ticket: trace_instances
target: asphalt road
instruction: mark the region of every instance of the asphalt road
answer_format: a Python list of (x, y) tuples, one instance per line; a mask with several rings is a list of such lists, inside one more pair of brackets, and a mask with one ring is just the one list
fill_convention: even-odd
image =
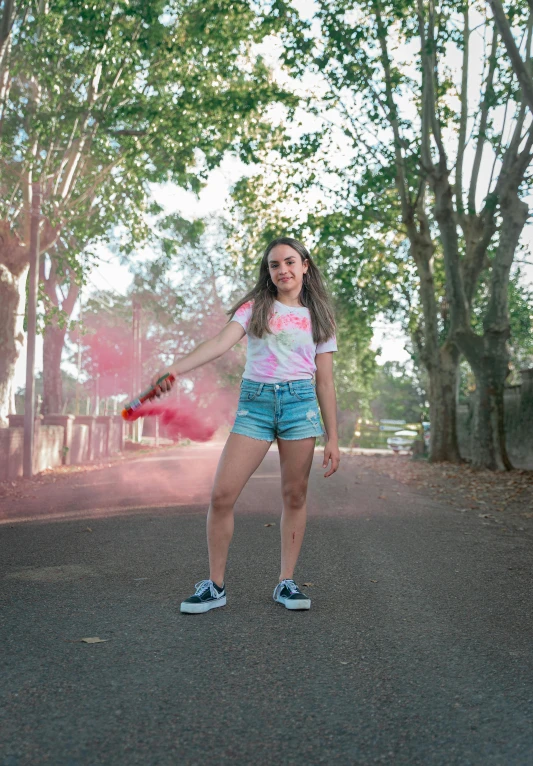
[[(240, 498), (227, 578), (228, 606), (203, 615), (181, 616), (178, 601), (190, 594), (195, 581), (207, 576), (204, 534), (205, 506), (218, 452), (212, 448), (168, 453), (64, 480), (5, 506), (1, 528), (0, 765), (50, 764), (54, 766), (199, 764), (393, 764), (508, 766), (533, 763), (533, 689), (531, 627), (531, 535), (514, 527), (503, 528), (449, 507), (441, 494), (438, 499), (361, 468), (358, 458), (345, 458), (337, 476), (323, 480), (319, 454), (312, 472), (308, 529), (297, 575), (313, 599), (310, 612), (291, 613), (271, 600), (278, 573), (280, 507), (277, 455), (271, 452)], [(82, 643), (85, 637), (99, 637), (103, 643)]]

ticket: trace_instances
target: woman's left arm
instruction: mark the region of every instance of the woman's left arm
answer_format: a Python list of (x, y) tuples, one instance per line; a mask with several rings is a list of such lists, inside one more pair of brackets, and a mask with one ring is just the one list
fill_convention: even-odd
[(323, 467), (327, 468), (329, 462), (331, 461), (331, 466), (323, 476), (328, 477), (337, 471), (340, 461), (340, 453), (338, 443), (337, 416), (337, 408), (336, 395), (333, 377), (333, 352), (324, 352), (316, 355), (315, 361), (316, 367), (316, 391), (327, 436), (327, 440), (325, 445)]

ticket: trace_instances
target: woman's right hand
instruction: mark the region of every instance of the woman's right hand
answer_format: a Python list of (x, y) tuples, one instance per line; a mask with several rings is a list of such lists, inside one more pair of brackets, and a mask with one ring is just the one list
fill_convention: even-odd
[[(155, 375), (153, 377), (151, 381), (151, 385), (155, 387), (156, 396), (158, 397), (162, 394), (167, 392), (171, 390), (175, 382), (176, 374), (173, 370), (167, 368), (160, 371)], [(173, 379), (168, 378), (163, 381), (158, 385), (156, 385), (158, 380), (165, 375), (169, 375), (167, 374), (174, 375)]]

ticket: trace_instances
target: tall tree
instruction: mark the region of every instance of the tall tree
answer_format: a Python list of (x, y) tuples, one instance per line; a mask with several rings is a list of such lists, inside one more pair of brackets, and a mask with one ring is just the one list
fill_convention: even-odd
[[(461, 353), (468, 358), (477, 379), (474, 464), (490, 468), (511, 466), (506, 454), (503, 426), (503, 387), (507, 373), (509, 328), (508, 283), (510, 270), (526, 218), (533, 129), (517, 81), (493, 21), (481, 5), (446, 1), (437, 8), (432, 0), (419, 0), (416, 6), (402, 1), (317, 0), (313, 35), (288, 37), (282, 57), (300, 82), (299, 91), (307, 94), (298, 123), (311, 126), (284, 151), (283, 160), (311, 158), (306, 178), (301, 168), (284, 195), (286, 200), (305, 187), (322, 191), (323, 226), (336, 222), (336, 241), (352, 251), (355, 262), (369, 261), (363, 241), (378, 239), (385, 254), (392, 238), (398, 249), (399, 259), (393, 259), (394, 288), (409, 310), (413, 344), (428, 376), (433, 460), (459, 460), (455, 415), (458, 365)], [(491, 288), (481, 332), (474, 332), (472, 311), (481, 278)], [(525, 1), (514, 19), (522, 37), (526, 63), (529, 68), (532, 24)], [(483, 68), (472, 87), (471, 71), (480, 60)], [(401, 279), (411, 281), (406, 291)], [(360, 241), (353, 238), (358, 227)]]
[[(75, 241), (68, 243), (61, 237), (55, 245), (46, 262), (43, 257), (40, 262), (40, 282), (45, 311), (45, 323), (43, 329), (43, 389), (42, 414), (61, 413), (63, 404), (63, 378), (61, 370), (61, 360), (70, 318), (77, 302), (83, 280), (82, 263), (73, 257), (76, 253)], [(64, 250), (70, 245), (70, 250), (67, 258)]]
[[(447, 296), (450, 308), (450, 336), (467, 359), (476, 377), (476, 405), (474, 421), (474, 466), (490, 468), (511, 468), (505, 441), (504, 410), (504, 385), (509, 372), (509, 347), (510, 327), (508, 297), (511, 267), (529, 211), (524, 196), (524, 185), (533, 156), (533, 122), (526, 119), (526, 106), (511, 77), (506, 59), (498, 55), (498, 30), (488, 19), (491, 36), (484, 93), (481, 100), (478, 134), (468, 193), (465, 198), (462, 182), (466, 138), (460, 130), (455, 164), (443, 135), (446, 122), (442, 117), (446, 104), (446, 90), (440, 83), (437, 64), (439, 47), (445, 45), (445, 36), (440, 34), (433, 6), (418, 2), (418, 25), (421, 47), (423, 95), (422, 114), (422, 157), (427, 178), (434, 195), (434, 213), (439, 230), (445, 264)], [(489, 182), (482, 204), (477, 204), (480, 168), (490, 129), (491, 110), (500, 100), (515, 113), (509, 140), (504, 146), (503, 128), (494, 158), (500, 161), (499, 172)], [(486, 311), (483, 317), (483, 333), (476, 333), (472, 321), (473, 299), (483, 270), (488, 267), (490, 271), (490, 292)], [(467, 81), (463, 81), (461, 95), (461, 128), (467, 120), (468, 100)], [(467, 66), (469, 19), (467, 7), (464, 14), (463, 31), (464, 67)], [(525, 28), (527, 58), (529, 66), (533, 27), (530, 12)], [(454, 163), (457, 168), (454, 186), (450, 179)], [(499, 100), (495, 80), (496, 76), (501, 95)], [(460, 241), (459, 226), (464, 242)]]
[(247, 162), (272, 132), (270, 123), (263, 118), (264, 109), (274, 101), (292, 100), (274, 82), (255, 45), (282, 25), (292, 23), (293, 14), (283, 0), (271, 0), (260, 7), (245, 0), (116, 0), (110, 4), (102, 0), (13, 3), (8, 0), (1, 5), (0, 32), (0, 365), (0, 422), (12, 405), (14, 367), (21, 349), (25, 278), (28, 266), (30, 196), (32, 184), (40, 184), (43, 203), (41, 213), (41, 254), (49, 252), (58, 241), (64, 228), (74, 229), (82, 246), (89, 241), (84, 222), (97, 220), (103, 229), (122, 224), (121, 237), (124, 250), (146, 234), (145, 208), (150, 183), (171, 181), (197, 191), (211, 168), (217, 166), (226, 151), (232, 150)]

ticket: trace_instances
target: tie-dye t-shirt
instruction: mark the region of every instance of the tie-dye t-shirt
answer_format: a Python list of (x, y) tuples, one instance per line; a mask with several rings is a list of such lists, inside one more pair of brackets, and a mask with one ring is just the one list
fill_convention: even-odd
[(310, 311), (306, 307), (289, 307), (276, 300), (273, 309), (269, 325), (272, 333), (265, 333), (264, 338), (258, 338), (248, 333), (248, 328), (252, 313), (253, 301), (243, 304), (233, 316), (232, 321), (237, 321), (247, 333), (248, 338), (247, 357), (243, 378), (258, 382), (273, 383), (312, 378), (316, 370), (315, 358), (316, 354), (337, 351), (336, 337), (318, 345), (313, 341)]

